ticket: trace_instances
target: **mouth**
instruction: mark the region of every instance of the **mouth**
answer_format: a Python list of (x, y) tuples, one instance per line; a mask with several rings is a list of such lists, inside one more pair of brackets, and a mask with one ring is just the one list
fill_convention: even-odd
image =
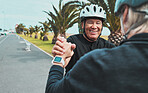
[(96, 31), (88, 30), (93, 33), (97, 33), (99, 31)]

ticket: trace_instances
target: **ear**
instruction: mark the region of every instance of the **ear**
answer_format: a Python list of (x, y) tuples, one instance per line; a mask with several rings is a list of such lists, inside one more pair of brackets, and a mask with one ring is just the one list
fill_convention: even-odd
[(126, 4), (124, 7), (125, 8), (123, 14), (123, 24), (125, 24), (127, 22), (128, 16), (127, 17), (129, 8)]
[(84, 22), (85, 21), (81, 22), (82, 30), (84, 27)]

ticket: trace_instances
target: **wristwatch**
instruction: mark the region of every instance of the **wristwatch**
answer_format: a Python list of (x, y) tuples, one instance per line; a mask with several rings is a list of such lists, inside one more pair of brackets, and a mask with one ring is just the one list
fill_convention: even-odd
[(54, 62), (57, 63), (62, 63), (64, 67), (65, 63), (62, 57), (57, 56), (56, 55), (52, 61), (53, 64)]

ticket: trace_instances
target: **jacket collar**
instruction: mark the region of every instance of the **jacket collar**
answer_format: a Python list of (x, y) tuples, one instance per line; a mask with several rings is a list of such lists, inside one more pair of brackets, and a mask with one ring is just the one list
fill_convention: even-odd
[(140, 33), (142, 34), (137, 34), (128, 39), (121, 42), (120, 45), (124, 44), (125, 43), (135, 43), (138, 44), (138, 43), (142, 44), (140, 43), (144, 44), (148, 44), (148, 33)]

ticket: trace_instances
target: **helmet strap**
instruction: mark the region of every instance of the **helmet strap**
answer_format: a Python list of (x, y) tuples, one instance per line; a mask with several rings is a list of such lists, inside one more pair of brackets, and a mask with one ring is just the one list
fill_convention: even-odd
[(84, 38), (85, 38), (89, 41), (94, 42), (94, 40), (89, 39), (85, 32), (85, 26), (86, 22), (85, 24), (86, 20), (85, 18), (84, 20), (84, 24), (83, 22), (84, 25), (83, 30), (83, 34)]

